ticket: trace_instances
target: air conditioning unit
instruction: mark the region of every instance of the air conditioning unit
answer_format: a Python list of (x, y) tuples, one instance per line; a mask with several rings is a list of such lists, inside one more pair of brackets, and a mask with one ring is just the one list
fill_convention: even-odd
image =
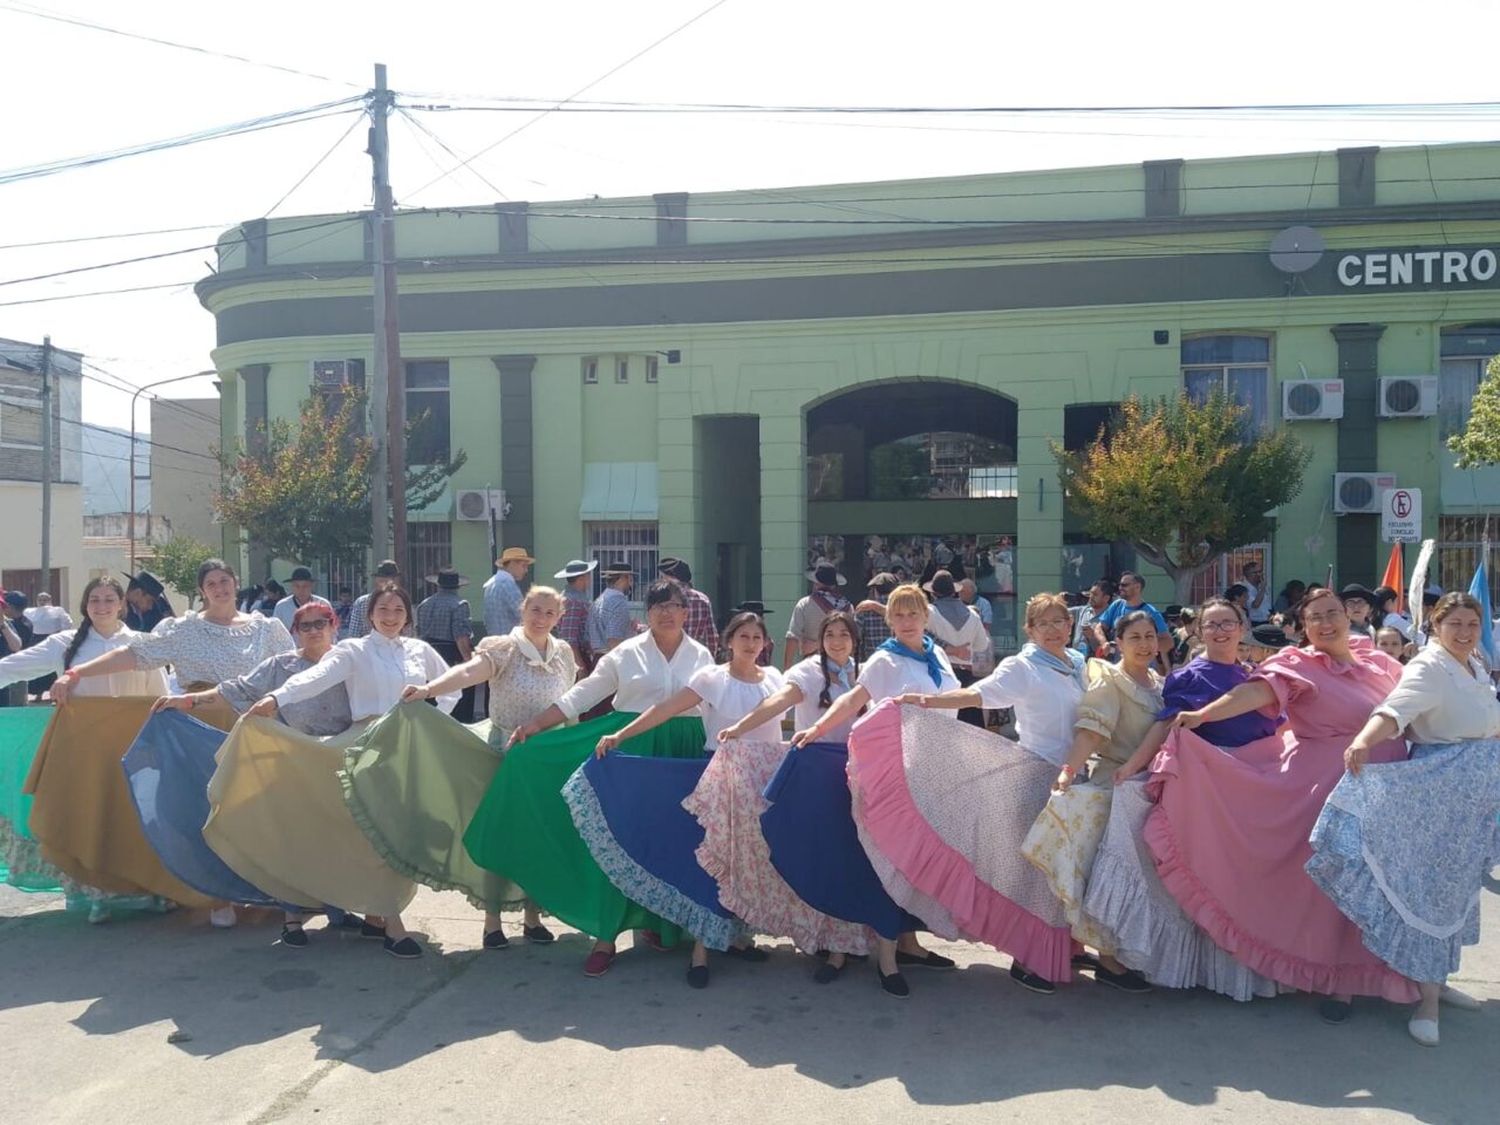
[(1413, 377), (1380, 377), (1378, 392), (1378, 416), (1384, 418), (1409, 417), (1430, 417), (1437, 413), (1439, 401), (1438, 380), (1435, 376), (1417, 376)]
[(1338, 514), (1361, 513), (1379, 513), (1381, 506), (1382, 491), (1396, 487), (1396, 474), (1372, 472), (1334, 473), (1334, 511)]
[(1282, 383), (1283, 401), (1283, 418), (1287, 421), (1314, 420), (1333, 420), (1342, 418), (1344, 413), (1344, 381), (1336, 380), (1291, 380)]
[(335, 390), (348, 386), (348, 360), (322, 360), (312, 362), (312, 380), (314, 388), (320, 390)]
[(465, 489), (457, 491), (455, 498), (455, 518), (461, 521), (488, 521), (493, 511), (495, 520), (503, 520), (506, 506), (505, 491), (496, 489), (486, 490)]

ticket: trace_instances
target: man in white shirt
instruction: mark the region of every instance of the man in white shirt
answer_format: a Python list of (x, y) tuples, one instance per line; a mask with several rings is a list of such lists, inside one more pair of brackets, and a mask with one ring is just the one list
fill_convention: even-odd
[(32, 625), (33, 631), (38, 641), (53, 634), (73, 627), (73, 621), (70, 615), (61, 607), (54, 604), (50, 593), (43, 591), (36, 595), (36, 606), (27, 609), (23, 612)]
[(273, 612), (275, 617), (291, 632), (294, 614), (298, 608), (310, 602), (315, 602), (328, 606), (331, 611), (333, 606), (325, 599), (313, 593), (314, 579), (311, 570), (304, 566), (298, 566), (293, 570), (289, 583), (291, 593), (277, 602)]
[(1270, 597), (1260, 564), (1253, 560), (1245, 563), (1242, 569), (1241, 584), (1248, 590), (1245, 604), (1249, 619), (1252, 625), (1268, 623), (1274, 599)]

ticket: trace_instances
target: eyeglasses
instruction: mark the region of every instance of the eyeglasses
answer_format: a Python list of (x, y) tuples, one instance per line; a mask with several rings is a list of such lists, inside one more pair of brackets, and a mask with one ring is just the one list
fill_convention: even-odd
[(1200, 627), (1204, 630), (1215, 632), (1230, 632), (1240, 628), (1241, 626), (1239, 622), (1231, 621), (1214, 621), (1210, 622), (1203, 622)]
[(676, 601), (669, 601), (657, 603), (649, 607), (649, 610), (680, 610), (684, 611), (688, 608), (684, 602)]
[(332, 623), (326, 619), (319, 618), (319, 619), (308, 620), (298, 623), (297, 628), (299, 632), (316, 632), (330, 627)]

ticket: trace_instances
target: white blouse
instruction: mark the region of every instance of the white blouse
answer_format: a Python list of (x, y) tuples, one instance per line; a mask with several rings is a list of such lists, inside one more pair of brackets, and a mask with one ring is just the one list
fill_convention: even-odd
[(1439, 744), (1500, 737), (1500, 704), (1487, 671), (1476, 655), (1470, 659), (1470, 668), (1466, 670), (1441, 644), (1432, 644), (1420, 651), (1406, 666), (1397, 685), (1373, 714), (1391, 717), (1411, 741), (1420, 744)]
[[(869, 693), (872, 705), (907, 692), (935, 694), (958, 690), (960, 686), (945, 653), (938, 647), (935, 652), (941, 668), (939, 684), (934, 685), (925, 660), (908, 658), (878, 648), (862, 666), (857, 682)], [(957, 712), (940, 712), (955, 718)]]
[(228, 625), (212, 622), (197, 612), (183, 617), (163, 619), (150, 634), (136, 634), (129, 646), (138, 668), (159, 668), (172, 663), (177, 680), (185, 688), (194, 683), (215, 684), (247, 674), (269, 657), (294, 650), (295, 646), (287, 629), (276, 619), (253, 614), (245, 622)]
[[(393, 640), (373, 631), (365, 637), (338, 642), (316, 665), (292, 677), (281, 687), (270, 693), (279, 706), (313, 697), (341, 683), (346, 686), (353, 722), (359, 722), (382, 715), (398, 702), (405, 687), (409, 685), (421, 686), (445, 673), (449, 666), (429, 644), (416, 638), (401, 636)], [(434, 698), (440, 710), (450, 714), (460, 698), (461, 692), (455, 691)]]
[[(801, 701), (794, 705), (794, 731), (808, 730), (827, 710), (819, 705), (819, 699), (825, 687), (824, 675), (819, 654), (795, 663), (784, 675), (784, 681), (797, 687), (802, 695)], [(845, 687), (837, 668), (830, 661), (828, 685), (830, 704), (853, 689), (852, 683)], [(856, 719), (851, 719), (820, 734), (819, 742), (846, 744), (849, 731)]]
[[(646, 631), (622, 642), (603, 656), (591, 674), (568, 690), (556, 704), (569, 721), (576, 721), (578, 717), (613, 694), (613, 709), (618, 712), (639, 713), (679, 692), (699, 669), (714, 666), (713, 658), (706, 648), (685, 634), (670, 661), (663, 655), (650, 632)], [(685, 714), (698, 714), (697, 708)]]
[(1002, 661), (993, 673), (974, 683), (973, 689), (978, 691), (986, 708), (1014, 708), (1018, 740), (1021, 746), (1032, 754), (1059, 766), (1065, 762), (1072, 744), (1079, 705), (1085, 690), (1078, 678), (1034, 663), (1019, 656), (1011, 656)]
[[(730, 674), (729, 664), (717, 664), (699, 670), (691, 677), (687, 686), (695, 692), (702, 701), (701, 711), (706, 735), (706, 749), (710, 752), (716, 751), (718, 733), (748, 715), (784, 686), (783, 676), (776, 668), (767, 666), (761, 669), (762, 679), (757, 683), (744, 682)], [(742, 734), (742, 738), (750, 741), (781, 742), (780, 719), (779, 715)]]
[[(38, 644), (0, 659), (0, 687), (16, 681), (33, 679), (52, 673), (61, 674), (64, 670), (64, 656), (77, 631), (69, 629), (52, 635)], [(157, 668), (113, 673), (106, 676), (79, 678), (72, 688), (72, 693), (79, 696), (145, 696), (156, 697), (166, 694), (167, 684), (165, 674)], [(91, 629), (71, 663), (76, 666), (118, 649), (130, 647), (131, 641), (143, 635), (123, 626), (112, 637), (106, 637)]]

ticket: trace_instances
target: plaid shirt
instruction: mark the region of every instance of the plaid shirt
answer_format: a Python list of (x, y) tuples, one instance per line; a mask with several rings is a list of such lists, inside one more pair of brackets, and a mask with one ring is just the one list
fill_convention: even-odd
[(368, 616), (369, 594), (363, 594), (356, 599), (350, 612), (344, 635), (350, 639), (363, 637), (369, 635), (373, 630)]
[(618, 589), (607, 587), (594, 602), (588, 624), (590, 646), (595, 656), (602, 656), (608, 649), (611, 641), (621, 641), (636, 635), (636, 626), (630, 614), (630, 606), (627, 597)]
[(717, 659), (719, 648), (719, 634), (714, 621), (710, 599), (699, 591), (690, 587), (684, 587), (683, 591), (687, 599), (687, 611), (684, 627), (686, 633), (705, 647)]
[(589, 641), (589, 620), (593, 604), (585, 594), (570, 587), (564, 591), (564, 604), (562, 613), (553, 632), (558, 639), (572, 646), (578, 654), (587, 658), (591, 651)]
[(430, 643), (451, 643), (460, 638), (472, 638), (473, 632), (468, 603), (450, 590), (439, 590), (419, 604), (416, 611), (418, 637)]
[(860, 663), (864, 664), (882, 643), (894, 635), (885, 619), (884, 614), (871, 611), (866, 611), (856, 614), (856, 621), (860, 631), (858, 650)]

